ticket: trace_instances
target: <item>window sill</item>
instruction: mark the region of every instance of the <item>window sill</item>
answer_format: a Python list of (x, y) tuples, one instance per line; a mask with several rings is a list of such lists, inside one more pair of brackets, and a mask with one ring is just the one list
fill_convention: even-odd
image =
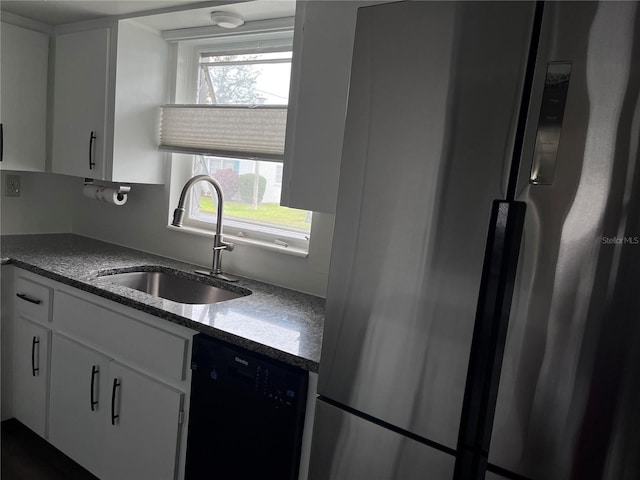
[[(308, 258), (308, 251), (303, 249), (268, 242), (239, 236), (224, 234), (224, 240), (239, 245), (251, 246), (271, 251), (303, 258)], [(183, 233), (207, 237), (213, 240), (214, 233), (208, 230), (206, 230), (189, 226), (177, 227), (171, 225), (167, 225), (168, 229), (181, 232)]]

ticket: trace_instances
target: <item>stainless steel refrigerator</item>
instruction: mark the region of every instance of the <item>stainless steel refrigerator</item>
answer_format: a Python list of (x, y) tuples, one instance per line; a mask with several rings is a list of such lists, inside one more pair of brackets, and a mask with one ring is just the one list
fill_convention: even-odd
[(640, 7), (637, 2), (443, 2), (415, 1), (363, 7), (358, 11), (329, 284), (310, 470), (311, 480), (338, 479), (579, 479), (638, 480), (640, 476), (640, 176), (638, 167), (640, 128)]

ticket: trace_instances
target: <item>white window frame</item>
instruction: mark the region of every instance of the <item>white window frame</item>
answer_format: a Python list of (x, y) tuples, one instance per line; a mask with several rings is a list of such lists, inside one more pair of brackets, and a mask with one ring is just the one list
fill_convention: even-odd
[[(177, 76), (176, 85), (175, 103), (196, 103), (201, 54), (208, 53), (219, 55), (226, 55), (248, 53), (262, 53), (293, 50), (293, 28), (286, 32), (240, 35), (227, 38), (223, 37), (193, 40), (184, 42), (184, 49), (177, 48), (177, 69), (184, 69), (172, 73)], [(239, 221), (223, 216), (223, 233), (226, 240), (240, 244), (251, 245), (300, 257), (307, 257), (309, 250), (310, 234), (282, 229), (262, 224), (255, 224), (249, 221)], [(180, 154), (172, 154), (171, 183), (172, 198), (176, 197), (185, 182), (192, 176), (194, 155)], [(212, 237), (215, 229), (215, 223), (199, 221), (186, 215), (183, 224), (178, 230), (198, 235)], [(191, 213), (197, 194), (196, 189), (192, 188), (186, 203), (187, 212)], [(170, 217), (175, 205), (171, 205), (169, 213)], [(182, 76), (182, 88), (178, 85), (181, 81)], [(176, 229), (169, 224), (168, 228)], [(228, 157), (231, 161), (236, 158)], [(238, 160), (247, 160), (239, 157)], [(212, 192), (213, 199), (216, 193)]]

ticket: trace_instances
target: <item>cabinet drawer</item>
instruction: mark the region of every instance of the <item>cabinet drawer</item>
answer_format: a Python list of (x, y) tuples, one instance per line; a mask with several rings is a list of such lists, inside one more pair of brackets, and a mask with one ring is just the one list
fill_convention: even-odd
[(16, 281), (16, 294), (15, 307), (17, 312), (34, 321), (43, 322), (50, 322), (50, 313), (52, 289), (39, 283), (33, 281), (19, 272)]
[(122, 362), (161, 379), (179, 381), (184, 381), (186, 372), (185, 367), (189, 340), (169, 332), (159, 329), (135, 319), (79, 298), (62, 291), (57, 291), (54, 304), (54, 321), (57, 330), (73, 338)]

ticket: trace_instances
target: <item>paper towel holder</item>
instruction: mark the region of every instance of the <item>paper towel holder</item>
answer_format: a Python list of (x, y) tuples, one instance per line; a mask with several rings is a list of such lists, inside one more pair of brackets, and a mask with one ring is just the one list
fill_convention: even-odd
[(83, 186), (91, 185), (108, 187), (116, 190), (119, 200), (122, 200), (126, 198), (128, 193), (131, 191), (131, 186), (125, 185), (114, 184), (109, 182), (103, 182), (97, 183), (91, 178), (84, 178)]

